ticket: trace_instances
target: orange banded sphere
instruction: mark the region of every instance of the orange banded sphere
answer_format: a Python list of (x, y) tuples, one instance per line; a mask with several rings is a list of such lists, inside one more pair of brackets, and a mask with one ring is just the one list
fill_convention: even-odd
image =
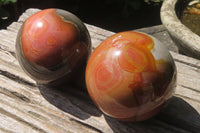
[(31, 16), (25, 21), (18, 34), (16, 49), (17, 57), (20, 63), (25, 72), (39, 83), (44, 84), (48, 84), (64, 76), (69, 74), (74, 75), (73, 72), (80, 67), (82, 67), (84, 62), (85, 64), (88, 57), (91, 52), (91, 43), (89, 34), (87, 29), (83, 23), (74, 15), (66, 11), (59, 9), (46, 9), (36, 13)]
[(167, 49), (156, 39), (148, 35), (141, 33), (130, 31), (125, 32), (121, 32), (109, 37), (100, 44), (94, 51), (89, 58), (88, 63), (86, 69), (86, 83), (89, 94), (98, 107), (106, 114), (111, 117), (126, 121), (140, 121), (145, 120), (155, 115), (162, 107), (171, 96), (174, 91), (176, 83), (176, 68), (173, 59)]

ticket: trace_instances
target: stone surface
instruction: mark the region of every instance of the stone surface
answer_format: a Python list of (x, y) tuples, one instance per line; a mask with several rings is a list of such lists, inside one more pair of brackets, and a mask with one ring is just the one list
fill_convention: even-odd
[(187, 55), (195, 58), (200, 59), (200, 38), (198, 35), (194, 33), (180, 22), (176, 13), (178, 11), (175, 11), (180, 9), (177, 7), (182, 5), (180, 4), (184, 1), (182, 0), (165, 0), (161, 8), (161, 19), (163, 24), (166, 28), (170, 34), (170, 35), (172, 38), (172, 39), (179, 48), (180, 51)]

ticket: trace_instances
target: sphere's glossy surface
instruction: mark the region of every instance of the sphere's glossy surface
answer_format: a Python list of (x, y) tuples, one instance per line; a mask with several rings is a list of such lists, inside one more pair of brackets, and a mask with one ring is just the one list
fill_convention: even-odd
[(68, 74), (74, 75), (73, 71), (79, 67), (82, 67), (83, 63), (85, 63), (91, 51), (91, 46), (90, 37), (88, 31), (83, 23), (74, 15), (66, 11), (59, 9), (47, 9), (38, 12), (31, 16), (26, 20), (18, 34), (16, 49), (17, 57), (23, 69), (34, 79), (39, 83), (43, 84), (47, 84), (52, 82)]
[(167, 50), (159, 41), (152, 37), (148, 35), (141, 33), (129, 31), (125, 32), (118, 33), (108, 38), (101, 43), (94, 51), (89, 58), (88, 63), (86, 69), (86, 83), (88, 91), (91, 97), (98, 107), (106, 114), (112, 117), (123, 120), (132, 121), (139, 121), (147, 119), (151, 117), (157, 113), (164, 104), (171, 96), (174, 90), (176, 83), (176, 68), (173, 60), (171, 56)]

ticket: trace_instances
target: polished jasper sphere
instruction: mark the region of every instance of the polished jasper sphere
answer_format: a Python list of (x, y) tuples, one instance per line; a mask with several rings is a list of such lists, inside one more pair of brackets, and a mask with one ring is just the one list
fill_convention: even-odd
[(28, 18), (22, 26), (18, 34), (16, 48), (17, 57), (21, 65), (25, 72), (39, 83), (44, 84), (52, 84), (55, 82), (61, 82), (62, 77), (66, 77), (64, 82), (74, 76), (79, 67), (83, 67), (84, 63), (86, 63), (88, 57), (91, 51), (91, 46), (90, 37), (87, 29), (83, 23), (74, 15), (66, 11), (59, 9), (47, 9), (38, 12)]
[(91, 55), (88, 62), (86, 69), (86, 83), (88, 91), (91, 97), (98, 107), (106, 114), (111, 117), (127, 121), (138, 121), (145, 120), (151, 117), (157, 113), (171, 96), (174, 90), (176, 83), (176, 68), (173, 60), (170, 54), (164, 46), (156, 39), (148, 35), (141, 33), (130, 31), (118, 33), (108, 38), (101, 43), (94, 51)]

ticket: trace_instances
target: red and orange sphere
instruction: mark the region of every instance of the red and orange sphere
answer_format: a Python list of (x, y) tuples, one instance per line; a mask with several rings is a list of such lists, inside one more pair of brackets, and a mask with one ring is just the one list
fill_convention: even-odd
[(37, 12), (26, 20), (21, 29), (18, 35), (16, 48), (17, 57), (21, 65), (25, 72), (39, 83), (42, 84), (53, 84), (65, 77), (63, 82), (69, 79), (70, 80), (76, 74), (77, 70), (85, 64), (91, 52), (91, 40), (87, 29), (83, 23), (74, 15), (66, 11), (59, 9), (48, 9)]
[(22, 50), (26, 59), (30, 62), (44, 67), (52, 67), (64, 61), (69, 55), (71, 50), (77, 49), (81, 46), (82, 46), (78, 40), (79, 36), (79, 32), (76, 26), (71, 22), (67, 21), (62, 17), (56, 13), (56, 9), (48, 9), (50, 10), (45, 10), (37, 13), (32, 16), (24, 23), (23, 28), (21, 34), (21, 44)]
[(94, 51), (90, 57), (86, 69), (86, 82), (88, 91), (91, 97), (99, 108), (106, 114), (112, 117), (124, 120), (137, 121), (144, 120), (151, 117), (157, 113), (164, 104), (172, 95), (175, 84), (176, 71), (174, 63), (172, 58), (169, 53), (162, 44), (159, 43), (159, 41), (145, 34), (131, 31), (124, 32), (118, 33), (108, 38), (101, 43)]

